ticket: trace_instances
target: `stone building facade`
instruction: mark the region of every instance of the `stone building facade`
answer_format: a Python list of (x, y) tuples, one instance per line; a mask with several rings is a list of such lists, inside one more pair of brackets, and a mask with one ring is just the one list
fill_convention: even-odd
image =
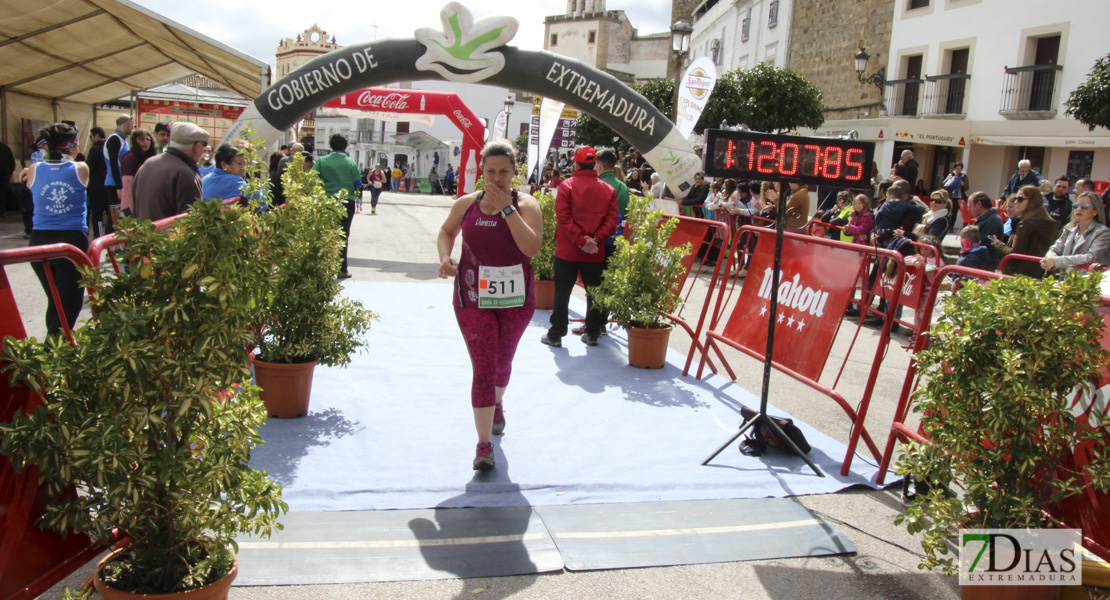
[[(882, 97), (878, 86), (860, 84), (855, 74), (854, 56), (862, 46), (872, 57), (864, 74), (868, 76), (887, 64), (890, 50), (895, 0), (793, 0), (793, 13), (790, 37), (791, 41), (785, 65), (823, 90), (827, 119), (844, 119), (878, 117)], [(889, 72), (886, 78), (894, 79)]]
[(574, 58), (608, 73), (629, 84), (654, 78), (667, 76), (671, 52), (671, 36), (669, 31), (641, 37), (623, 10), (606, 10), (604, 0), (570, 0), (566, 14), (545, 17), (544, 49), (555, 53)]

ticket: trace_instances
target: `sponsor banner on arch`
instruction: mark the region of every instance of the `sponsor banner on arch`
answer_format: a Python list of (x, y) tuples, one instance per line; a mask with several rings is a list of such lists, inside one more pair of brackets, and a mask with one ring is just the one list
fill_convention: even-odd
[[(818, 380), (828, 356), (842, 317), (852, 294), (861, 265), (861, 253), (849, 249), (835, 248), (787, 238), (784, 242), (780, 275), (774, 354), (776, 362), (813, 380)], [(725, 337), (761, 354), (766, 351), (775, 236), (767, 234), (759, 237), (738, 304), (722, 332)]]
[(313, 59), (274, 83), (259, 96), (227, 134), (227, 141), (243, 136), (247, 126), (272, 143), (301, 118), (330, 100), (369, 86), (379, 86), (401, 81), (441, 80), (498, 86), (507, 89), (522, 90), (562, 102), (593, 116), (616, 131), (645, 156), (679, 198), (686, 195), (701, 164), (691, 146), (670, 121), (647, 100), (615, 77), (574, 59), (544, 51), (528, 51), (507, 45), (517, 32), (517, 20), (503, 15), (476, 20), (468, 9), (457, 2), (449, 2), (440, 13), (442, 29), (418, 28), (413, 39), (380, 40), (350, 45)]

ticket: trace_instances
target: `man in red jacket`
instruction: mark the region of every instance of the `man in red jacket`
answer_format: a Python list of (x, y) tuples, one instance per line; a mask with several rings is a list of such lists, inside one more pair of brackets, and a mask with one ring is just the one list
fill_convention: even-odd
[[(554, 303), (548, 333), (541, 338), (541, 342), (552, 347), (561, 347), (561, 338), (567, 334), (569, 299), (579, 275), (588, 289), (601, 283), (605, 257), (604, 244), (606, 239), (613, 234), (618, 224), (618, 210), (615, 191), (613, 187), (599, 179), (595, 170), (596, 154), (594, 147), (585, 146), (577, 149), (574, 158), (578, 168), (570, 178), (562, 182), (557, 189), (556, 202), (557, 231), (556, 236), (556, 256), (554, 260)], [(602, 312), (593, 307), (591, 295), (587, 292), (587, 315), (582, 341), (590, 346), (596, 346), (602, 325)]]

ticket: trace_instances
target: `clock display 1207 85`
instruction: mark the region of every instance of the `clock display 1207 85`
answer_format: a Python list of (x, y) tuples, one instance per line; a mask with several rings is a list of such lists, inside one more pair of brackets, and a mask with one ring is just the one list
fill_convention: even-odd
[(785, 181), (854, 189), (868, 188), (871, 184), (874, 143), (843, 139), (776, 135), (747, 131), (706, 130), (705, 171), (709, 176), (751, 180)]

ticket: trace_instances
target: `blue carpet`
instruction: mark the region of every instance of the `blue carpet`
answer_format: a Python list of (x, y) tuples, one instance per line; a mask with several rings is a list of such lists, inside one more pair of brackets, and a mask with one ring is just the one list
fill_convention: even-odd
[[(260, 432), (266, 444), (254, 452), (251, 465), (265, 470), (284, 487), (284, 498), (295, 511), (442, 508), (454, 506), (522, 506), (776, 497), (835, 492), (855, 484), (873, 486), (875, 465), (858, 454), (848, 477), (838, 475), (845, 446), (797, 420), (813, 449), (810, 456), (828, 476), (817, 478), (799, 458), (772, 451), (759, 459), (742, 456), (733, 445), (705, 467), (698, 464), (739, 427), (739, 405), (758, 406), (758, 397), (713, 374), (702, 380), (681, 376), (682, 357), (672, 351), (663, 370), (641, 370), (627, 366), (626, 339), (619, 328), (590, 349), (570, 335), (559, 350), (539, 344), (550, 312), (538, 310), (519, 346), (505, 402), (507, 425), (505, 435), (495, 440), (498, 469), (476, 477), (470, 467), (476, 441), (469, 398), (470, 363), (451, 308), (449, 284), (358, 282), (345, 284), (345, 291), (382, 316), (368, 335), (368, 346), (347, 369), (317, 368), (309, 415), (296, 420), (270, 419)], [(584, 312), (584, 303), (572, 298), (572, 314)]]

